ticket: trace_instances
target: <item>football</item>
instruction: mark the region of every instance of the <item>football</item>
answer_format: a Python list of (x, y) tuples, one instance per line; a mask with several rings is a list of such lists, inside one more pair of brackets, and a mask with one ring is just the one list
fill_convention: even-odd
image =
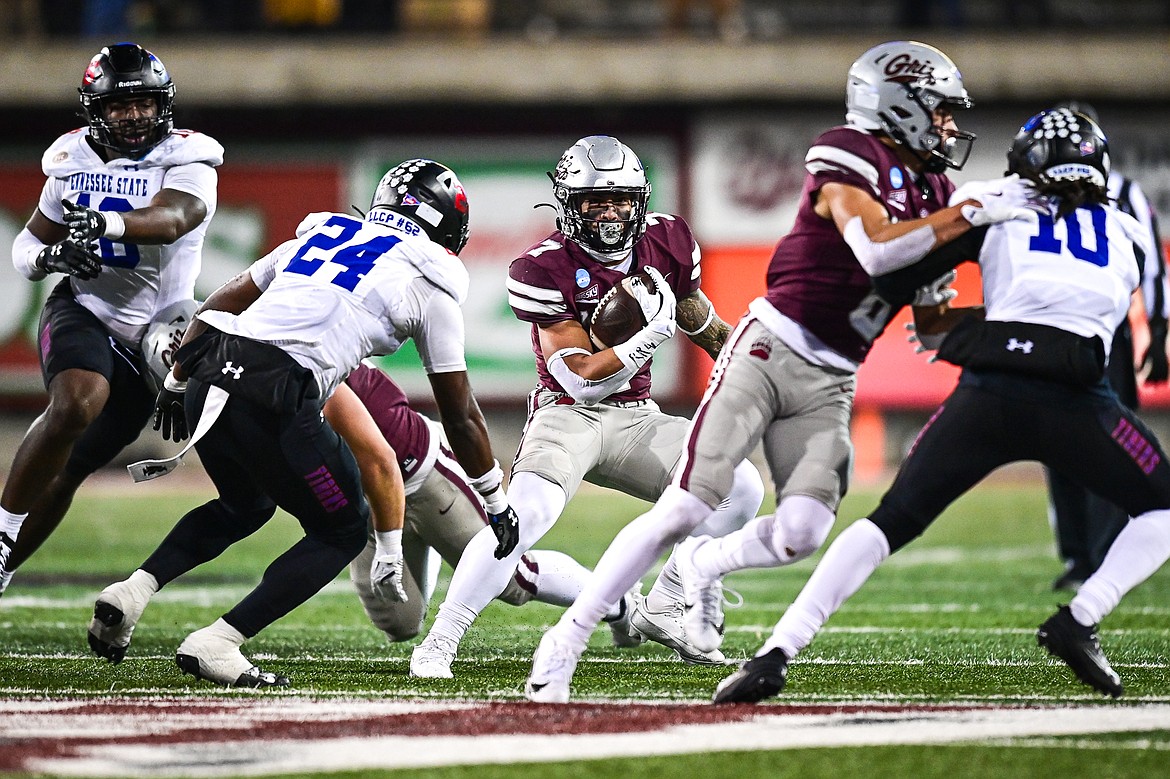
[(590, 338), (595, 348), (600, 351), (624, 342), (645, 327), (647, 323), (641, 307), (637, 299), (631, 291), (634, 285), (641, 285), (656, 295), (661, 295), (652, 277), (643, 269), (623, 279), (602, 297), (590, 320)]

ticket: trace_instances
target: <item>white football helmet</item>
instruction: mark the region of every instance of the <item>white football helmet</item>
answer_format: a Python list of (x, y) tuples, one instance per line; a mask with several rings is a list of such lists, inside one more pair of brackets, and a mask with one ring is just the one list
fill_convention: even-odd
[(853, 63), (848, 74), (846, 102), (846, 122), (863, 129), (880, 131), (923, 156), (928, 171), (941, 172), (947, 168), (960, 169), (967, 160), (975, 137), (973, 133), (958, 131), (944, 135), (933, 125), (933, 111), (942, 105), (952, 110), (971, 108), (972, 102), (964, 86), (960, 72), (951, 59), (934, 47), (913, 41), (895, 41), (882, 44), (869, 50)]
[(141, 339), (140, 348), (146, 370), (143, 376), (149, 387), (157, 394), (162, 388), (163, 380), (173, 367), (175, 353), (178, 349), (185, 332), (192, 321), (199, 304), (194, 300), (180, 300), (157, 313)]
[[(554, 197), (558, 204), (557, 228), (569, 239), (589, 249), (605, 254), (626, 253), (645, 232), (648, 199), (652, 190), (641, 161), (629, 147), (612, 137), (599, 135), (581, 138), (563, 154), (554, 172), (549, 174), (554, 186)], [(601, 222), (585, 219), (581, 212), (582, 200), (605, 193), (621, 193), (629, 195), (633, 203), (630, 219), (618, 222)]]

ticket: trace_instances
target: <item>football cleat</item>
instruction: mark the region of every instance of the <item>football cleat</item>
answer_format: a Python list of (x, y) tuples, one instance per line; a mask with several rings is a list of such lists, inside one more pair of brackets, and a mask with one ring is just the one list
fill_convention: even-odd
[(544, 703), (568, 703), (570, 696), (570, 684), (579, 659), (579, 654), (561, 640), (551, 630), (543, 636), (533, 657), (533, 667), (525, 687), (525, 696), (530, 701)]
[(621, 610), (619, 616), (606, 622), (611, 630), (613, 646), (617, 648), (631, 648), (639, 646), (644, 642), (644, 638), (632, 625), (632, 618), (635, 608), (642, 602), (643, 598), (640, 591), (642, 583), (638, 582), (623, 598)]
[(450, 638), (436, 635), (432, 632), (426, 636), (422, 642), (414, 648), (411, 657), (409, 673), (411, 677), (431, 679), (454, 679), (451, 667), (458, 650), (458, 643)]
[(724, 665), (726, 661), (724, 655), (717, 649), (713, 651), (704, 651), (693, 644), (688, 638), (684, 625), (684, 613), (683, 604), (677, 601), (671, 602), (663, 612), (655, 612), (650, 609), (645, 598), (635, 606), (631, 620), (631, 627), (647, 639), (657, 642), (675, 651), (684, 662), (699, 665)]
[(1113, 670), (1100, 647), (1096, 626), (1083, 626), (1075, 620), (1068, 606), (1061, 606), (1058, 611), (1040, 626), (1037, 632), (1038, 644), (1052, 655), (1061, 659), (1069, 666), (1080, 681), (1107, 695), (1117, 698), (1122, 696), (1124, 689), (1118, 674)]
[(739, 703), (755, 703), (778, 694), (785, 686), (789, 659), (781, 648), (774, 648), (763, 655), (754, 657), (746, 662), (734, 673), (725, 679), (718, 685), (713, 697), (713, 704)]
[(258, 688), (274, 686), (287, 686), (291, 683), (287, 677), (263, 671), (247, 659), (235, 644), (217, 634), (213, 625), (196, 631), (186, 637), (176, 652), (176, 663), (182, 672), (225, 687)]
[(701, 651), (711, 652), (719, 648), (722, 642), (724, 633), (723, 588), (721, 580), (704, 577), (694, 565), (693, 558), (695, 551), (707, 541), (709, 536), (687, 538), (676, 547), (674, 554), (675, 565), (681, 579), (684, 602), (684, 629), (692, 644)]
[(114, 664), (120, 663), (124, 658), (137, 622), (148, 604), (153, 592), (141, 586), (132, 578), (109, 585), (99, 595), (95, 603), (92, 619), (88, 628), (88, 643), (95, 654)]

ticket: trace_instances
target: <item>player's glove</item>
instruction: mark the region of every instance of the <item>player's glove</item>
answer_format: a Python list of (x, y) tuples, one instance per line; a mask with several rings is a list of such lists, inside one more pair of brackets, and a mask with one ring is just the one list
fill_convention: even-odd
[(64, 221), (70, 232), (70, 238), (81, 244), (87, 244), (106, 235), (107, 221), (103, 213), (71, 202), (67, 200), (60, 201), (64, 212)]
[(470, 484), (482, 498), (491, 529), (497, 540), (497, 545), (494, 555), (496, 559), (503, 559), (513, 552), (519, 541), (519, 523), (517, 515), (507, 502), (507, 498), (502, 485), (503, 473), (497, 460), (487, 472), (471, 480)]
[(498, 513), (488, 512), (489, 526), (497, 539), (497, 546), (494, 552), (495, 559), (505, 559), (516, 547), (519, 540), (519, 523), (517, 515), (510, 505), (505, 505), (504, 509)]
[(75, 276), (83, 280), (89, 280), (97, 277), (102, 271), (101, 259), (84, 244), (76, 242), (72, 237), (45, 247), (34, 260), (34, 267), (45, 274), (62, 273)]
[(657, 268), (648, 266), (644, 269), (656, 285), (656, 291), (652, 291), (639, 283), (631, 284), (631, 292), (639, 304), (647, 323), (669, 321), (673, 323), (675, 316), (676, 298), (671, 288)]
[(1170, 379), (1170, 362), (1168, 358), (1166, 349), (1167, 339), (1167, 321), (1159, 318), (1150, 321), (1150, 345), (1146, 355), (1143, 367), (1149, 367), (1145, 379), (1145, 383), (1163, 383)]
[(911, 305), (918, 306), (936, 306), (945, 304), (954, 299), (958, 293), (950, 286), (958, 276), (956, 270), (951, 270), (929, 284), (918, 289)]
[[(912, 321), (904, 326), (908, 332), (907, 341), (915, 346), (915, 353), (920, 354), (930, 351), (937, 351), (948, 333), (930, 334), (920, 334)], [(937, 354), (932, 354), (927, 361), (933, 364), (937, 359)]]
[(397, 602), (406, 602), (408, 598), (404, 586), (404, 563), (401, 543), (402, 529), (390, 531), (375, 532), (376, 549), (370, 572), (371, 585), (375, 595), (381, 599)]
[(177, 443), (189, 437), (184, 405), (187, 382), (175, 379), (173, 373), (168, 373), (164, 379), (163, 386), (156, 398), (153, 429), (162, 432), (163, 440), (171, 440)]

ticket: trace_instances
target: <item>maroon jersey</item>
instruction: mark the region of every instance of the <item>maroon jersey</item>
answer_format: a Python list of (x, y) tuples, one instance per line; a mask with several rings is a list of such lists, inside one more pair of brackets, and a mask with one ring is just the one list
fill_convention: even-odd
[(845, 126), (830, 129), (815, 140), (805, 159), (807, 173), (793, 230), (778, 243), (768, 268), (766, 300), (784, 315), (797, 322), (836, 352), (857, 362), (863, 361), (884, 322), (873, 332), (862, 333), (851, 324), (850, 317), (872, 290), (871, 281), (831, 219), (822, 219), (814, 213), (814, 195), (827, 183), (838, 182), (862, 189), (883, 205), (893, 221), (921, 218), (945, 207), (955, 185), (943, 174), (928, 173), (917, 176), (905, 168), (892, 149), (868, 132)]
[[(539, 342), (539, 326), (570, 320), (578, 322), (588, 331), (591, 317), (600, 299), (628, 274), (602, 266), (577, 244), (564, 238), (560, 232), (555, 232), (547, 239), (531, 247), (510, 265), (508, 283), (509, 301), (514, 313), (520, 320), (532, 323), (531, 341), (535, 355), (539, 386), (558, 392), (565, 392), (548, 370)], [(646, 232), (634, 247), (634, 259), (630, 273), (651, 265), (659, 270), (678, 299), (686, 298), (700, 287), (699, 251), (689, 226), (681, 218), (665, 214), (651, 213), (648, 217)], [(621, 401), (649, 398), (651, 381), (650, 360), (630, 379), (630, 389), (613, 394), (609, 399)]]
[(407, 398), (399, 386), (382, 371), (361, 364), (345, 379), (345, 383), (351, 388), (369, 412), (382, 434), (395, 451), (404, 481), (414, 475), (424, 460), (429, 451), (431, 432), (424, 418), (409, 407)]

